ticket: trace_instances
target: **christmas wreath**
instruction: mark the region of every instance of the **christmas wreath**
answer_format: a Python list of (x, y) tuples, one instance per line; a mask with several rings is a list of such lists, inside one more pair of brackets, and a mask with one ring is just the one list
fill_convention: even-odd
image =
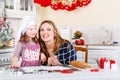
[(34, 0), (34, 3), (40, 4), (43, 8), (44, 7), (50, 6), (52, 9), (57, 10), (64, 10), (71, 11), (77, 9), (78, 7), (82, 7), (86, 6), (91, 3), (91, 0)]

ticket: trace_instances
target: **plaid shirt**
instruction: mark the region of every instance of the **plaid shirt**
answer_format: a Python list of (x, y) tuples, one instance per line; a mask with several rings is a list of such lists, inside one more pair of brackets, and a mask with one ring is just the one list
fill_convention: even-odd
[(77, 58), (76, 52), (74, 48), (72, 43), (71, 42), (68, 46), (68, 43), (63, 43), (65, 44), (61, 45), (57, 53), (57, 57), (60, 62), (64, 65), (68, 65), (70, 61), (76, 60)]

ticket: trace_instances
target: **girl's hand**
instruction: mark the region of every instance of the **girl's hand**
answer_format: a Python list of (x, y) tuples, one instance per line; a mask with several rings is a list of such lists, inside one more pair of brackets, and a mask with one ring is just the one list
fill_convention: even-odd
[(48, 66), (58, 66), (62, 65), (57, 58), (57, 56), (52, 56), (48, 58)]
[(10, 67), (11, 68), (19, 68), (20, 66), (16, 63), (12, 63)]
[(13, 68), (17, 68), (21, 66), (19, 65), (18, 65), (17, 61), (18, 63), (18, 57), (14, 56), (12, 59), (12, 63), (10, 67)]

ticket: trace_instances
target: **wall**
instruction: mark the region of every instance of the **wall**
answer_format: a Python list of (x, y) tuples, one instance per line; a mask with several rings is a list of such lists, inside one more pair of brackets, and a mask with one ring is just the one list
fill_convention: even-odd
[[(84, 32), (85, 36), (86, 38), (87, 36), (87, 42), (89, 43), (93, 43), (91, 42), (96, 43), (102, 43), (105, 38), (106, 40), (106, 34), (103, 30), (103, 27), (107, 26), (109, 26), (107, 27), (112, 26), (113, 32), (112, 30), (113, 34), (113, 40), (118, 41), (120, 41), (120, 39), (118, 38), (120, 38), (118, 34), (119, 34), (120, 30), (119, 26), (120, 24), (120, 18), (119, 13), (120, 15), (120, 10), (117, 9), (120, 7), (119, 2), (120, 4), (120, 0), (92, 0), (92, 2), (87, 6), (83, 8), (80, 8), (76, 10), (70, 12), (61, 10), (57, 10), (57, 11), (54, 10), (49, 7), (46, 8), (40, 7), (41, 14), (40, 12), (41, 17), (41, 21), (45, 19), (49, 19), (54, 21), (57, 25), (58, 27), (65, 26), (70, 26), (73, 32), (72, 33), (72, 34), (70, 33), (72, 35), (75, 30), (79, 29), (80, 30)], [(114, 27), (116, 28), (113, 28)]]
[[(31, 16), (35, 16), (36, 17), (35, 21), (37, 24), (37, 26), (39, 26), (41, 18), (39, 18), (40, 16), (39, 6), (37, 5), (33, 5), (35, 6), (37, 6), (33, 8), (33, 12), (27, 11), (21, 11), (19, 10), (19, 5), (18, 5), (14, 8), (18, 8), (17, 10), (12, 10), (6, 9), (7, 18), (7, 22), (10, 22), (11, 24), (12, 29), (13, 27), (14, 32), (13, 36), (16, 36), (17, 32), (19, 31), (20, 25), (23, 17), (26, 16), (30, 15)], [(19, 4), (19, 0), (18, 2), (15, 3), (17, 4)], [(40, 10), (41, 10), (41, 9), (40, 8)]]
[[(104, 32), (103, 27), (108, 26), (112, 26), (113, 32), (112, 30), (113, 35), (112, 37), (113, 41), (119, 41), (120, 43), (120, 27), (119, 29), (120, 22), (120, 18), (119, 13), (120, 15), (120, 10), (118, 8), (120, 7), (119, 2), (120, 4), (120, 0), (92, 0), (92, 2), (87, 6), (83, 8), (80, 8), (76, 10), (70, 12), (68, 11), (59, 10), (57, 11), (54, 10), (49, 7), (43, 8), (45, 7), (40, 7), (40, 6), (36, 4), (36, 14), (35, 14), (38, 26), (39, 26), (40, 22), (46, 19), (49, 19), (54, 21), (58, 27), (66, 26), (71, 27), (71, 32), (70, 34), (72, 38), (73, 33), (77, 30), (79, 30), (83, 32), (87, 43), (101, 43), (107, 38), (106, 35), (105, 30)], [(14, 31), (15, 29), (15, 34), (13, 35), (17, 35), (16, 34), (19, 29), (19, 27), (21, 20), (22, 19), (10, 19), (10, 21), (12, 24)]]
[[(74, 33), (74, 32), (78, 30), (82, 32), (83, 32), (83, 36), (85, 39), (86, 44), (101, 44), (106, 41), (110, 41), (110, 43), (115, 42), (119, 42), (120, 44), (120, 25), (100, 25), (102, 26), (97, 25), (93, 26), (95, 25), (91, 26), (86, 26), (80, 25), (82, 26), (73, 26), (75, 27), (71, 26), (71, 33), (70, 33), (72, 37)], [(109, 34), (108, 32), (109, 30)]]
[[(73, 26), (78, 25), (76, 26), (81, 25), (96, 25), (100, 24), (98, 25), (105, 24), (120, 24), (119, 22), (120, 20), (120, 15), (119, 17), (120, 11), (120, 10), (117, 9), (120, 7), (119, 2), (120, 4), (120, 0), (92, 0), (92, 2), (87, 6), (83, 8), (80, 8), (74, 11), (69, 12), (67, 11), (60, 10), (56, 11), (50, 8), (51, 7), (44, 8), (44, 10), (40, 8), (42, 13), (43, 14), (39, 14), (43, 17), (44, 16), (43, 20), (44, 19), (50, 19), (54, 21), (55, 21), (55, 23), (61, 26), (62, 25), (75, 25)], [(45, 12), (45, 17), (44, 15)]]

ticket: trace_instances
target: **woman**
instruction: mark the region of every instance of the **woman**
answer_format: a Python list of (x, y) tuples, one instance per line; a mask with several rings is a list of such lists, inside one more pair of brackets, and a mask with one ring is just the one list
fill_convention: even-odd
[[(70, 61), (76, 60), (77, 59), (76, 52), (73, 46), (70, 41), (66, 40), (62, 38), (61, 37), (58, 32), (57, 28), (53, 22), (49, 20), (46, 20), (42, 22), (39, 28), (39, 32), (38, 30), (39, 36), (39, 41), (41, 48), (41, 52), (45, 54), (46, 58), (46, 59), (44, 57), (44, 61), (45, 59), (46, 61), (45, 65), (46, 64), (50, 66), (54, 66), (52, 65), (56, 66), (63, 65), (68, 65)], [(42, 56), (41, 58), (43, 58)]]

